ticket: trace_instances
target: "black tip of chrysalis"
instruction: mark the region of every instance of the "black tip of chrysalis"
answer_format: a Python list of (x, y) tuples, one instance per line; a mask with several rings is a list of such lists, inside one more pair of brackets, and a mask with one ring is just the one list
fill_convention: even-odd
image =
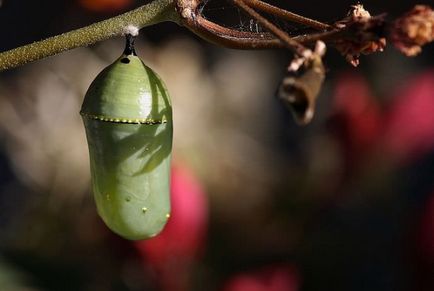
[(123, 54), (126, 55), (132, 55), (137, 56), (134, 45), (136, 37), (131, 34), (126, 34), (126, 45)]

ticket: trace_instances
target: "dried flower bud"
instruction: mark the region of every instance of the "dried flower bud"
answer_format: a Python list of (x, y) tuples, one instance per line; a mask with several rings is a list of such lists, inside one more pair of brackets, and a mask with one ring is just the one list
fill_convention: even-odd
[(334, 44), (335, 48), (340, 51), (343, 56), (345, 56), (346, 60), (354, 66), (359, 65), (359, 56), (362, 54), (370, 54), (379, 51), (383, 51), (386, 44), (386, 39), (382, 37), (382, 33), (385, 22), (384, 20), (385, 16), (383, 15), (372, 17), (368, 11), (364, 9), (361, 4), (353, 5), (347, 16), (347, 17), (340, 21), (335, 23), (335, 27), (343, 30), (343, 37), (335, 41)]
[(360, 4), (352, 5), (350, 10), (347, 15), (348, 17), (357, 18), (362, 18), (366, 19), (371, 17), (370, 13), (366, 10), (364, 9), (363, 5), (359, 3)]
[(421, 52), (421, 46), (433, 41), (434, 39), (434, 12), (429, 6), (421, 5), (416, 5), (413, 9), (405, 14), (394, 22), (391, 28), (391, 39), (397, 49), (408, 56), (414, 56)]

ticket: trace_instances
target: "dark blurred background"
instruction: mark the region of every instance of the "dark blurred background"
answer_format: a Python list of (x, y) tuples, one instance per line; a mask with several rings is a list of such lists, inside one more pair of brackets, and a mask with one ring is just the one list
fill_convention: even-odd
[[(85, 92), (96, 74), (119, 56), (123, 49), (123, 38), (117, 38), (86, 48), (80, 48), (0, 74), (0, 290), (131, 290), (316, 291), (401, 290), (434, 291), (434, 46), (427, 46), (416, 58), (406, 58), (389, 45), (383, 53), (362, 57), (360, 66), (354, 69), (331, 47), (325, 59), (328, 72), (324, 88), (319, 97), (315, 119), (307, 127), (298, 127), (285, 107), (274, 94), (291, 56), (286, 50), (238, 51), (221, 48), (206, 43), (176, 24), (165, 23), (141, 30), (137, 45), (138, 53), (165, 81), (173, 100), (175, 124), (172, 181), (173, 216), (162, 234), (148, 241), (129, 242), (110, 232), (97, 215), (90, 189), (89, 163), (84, 131), (78, 112)], [(0, 51), (5, 50), (102, 20), (141, 5), (143, 1), (125, 0), (84, 0), (56, 1), (2, 0), (0, 10)], [(321, 1), (271, 1), (270, 3), (328, 23), (343, 18), (353, 1)], [(203, 8), (206, 16), (233, 28), (248, 29), (257, 25), (228, 2), (212, 0)], [(418, 3), (411, 1), (371, 1), (362, 2), (372, 15), (387, 12), (394, 18)], [(277, 21), (278, 25), (293, 35), (302, 29)]]

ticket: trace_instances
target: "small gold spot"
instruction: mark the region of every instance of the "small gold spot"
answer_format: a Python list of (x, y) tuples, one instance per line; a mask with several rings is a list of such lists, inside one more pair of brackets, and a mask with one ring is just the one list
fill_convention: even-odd
[(170, 213), (166, 214), (166, 218), (169, 219), (170, 218), (170, 214), (168, 214)]
[(145, 207), (143, 207), (142, 209), (142, 213), (143, 211), (145, 213), (148, 209)]

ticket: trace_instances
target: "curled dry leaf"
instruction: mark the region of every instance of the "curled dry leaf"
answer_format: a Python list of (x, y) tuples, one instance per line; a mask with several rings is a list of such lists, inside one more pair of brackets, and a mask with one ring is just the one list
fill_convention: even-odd
[(324, 43), (319, 41), (316, 46), (315, 52), (311, 54), (309, 58), (295, 58), (289, 66), (287, 74), (282, 81), (278, 89), (278, 97), (283, 100), (292, 113), (297, 123), (301, 125), (306, 125), (311, 121), (314, 115), (316, 99), (321, 89), (325, 76), (325, 69), (322, 61), (322, 57), (325, 52), (325, 47)]
[(353, 6), (345, 18), (339, 22), (335, 23), (335, 27), (343, 31), (343, 37), (337, 39), (334, 43), (335, 48), (354, 66), (359, 65), (359, 58), (361, 54), (367, 55), (378, 51), (382, 52), (386, 44), (386, 39), (382, 36), (385, 24), (385, 15), (381, 15), (372, 17), (368, 11), (364, 9), (361, 3)]
[(424, 5), (417, 5), (412, 9), (394, 22), (391, 28), (391, 39), (396, 48), (406, 55), (409, 56), (415, 56), (421, 52), (421, 46), (433, 41), (434, 39), (434, 12), (431, 7)]

